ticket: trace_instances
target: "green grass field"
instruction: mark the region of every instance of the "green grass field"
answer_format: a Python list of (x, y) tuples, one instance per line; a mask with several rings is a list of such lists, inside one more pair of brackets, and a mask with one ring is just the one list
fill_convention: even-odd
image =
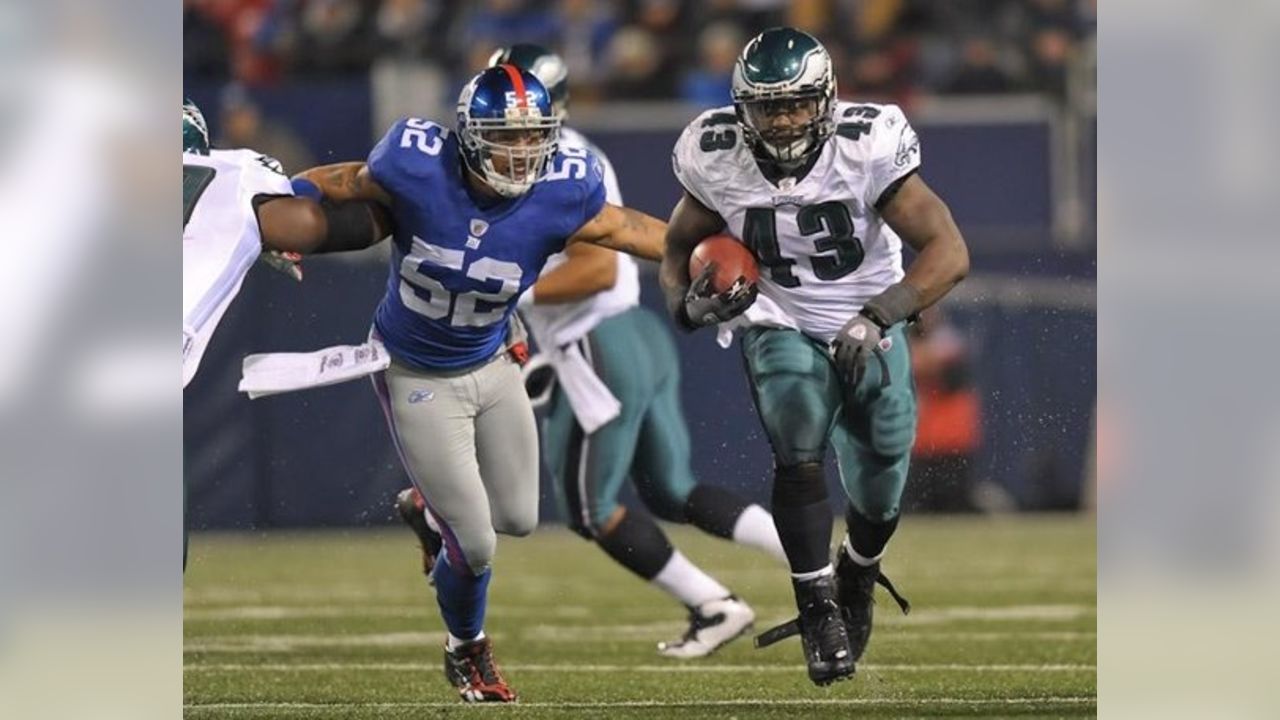
[[(615, 565), (598, 549), (559, 527), (543, 528), (527, 539), (500, 538), (487, 625), (505, 673), (522, 698), (517, 706), (464, 707), (440, 671), (443, 631), (433, 598), (419, 571), (417, 548), (407, 529), (194, 536), (185, 583), (185, 718), (425, 718), (495, 713), (505, 717), (698, 718), (859, 717), (1064, 717), (1096, 714), (1095, 534), (1093, 516), (1033, 516), (1000, 519), (907, 517), (894, 540), (886, 570), (914, 606), (906, 618), (880, 589), (876, 633), (854, 679), (820, 689), (807, 682), (798, 639), (758, 651), (743, 637), (708, 659), (682, 663), (658, 657), (654, 643), (680, 635), (685, 623), (683, 608)], [(678, 526), (670, 529), (674, 543), (757, 609), (757, 631), (795, 614), (785, 571), (762, 555)]]

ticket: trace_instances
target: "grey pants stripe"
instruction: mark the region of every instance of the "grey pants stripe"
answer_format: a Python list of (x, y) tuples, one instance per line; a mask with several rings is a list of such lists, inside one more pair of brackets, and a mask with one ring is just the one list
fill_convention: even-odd
[(392, 436), (408, 475), (422, 494), (445, 539), (450, 564), (465, 564), (478, 574), (490, 565), (496, 546), (496, 534), (527, 535), (536, 527), (538, 512), (538, 445), (534, 416), (517, 366), (504, 355), (478, 368), (460, 373), (432, 373), (413, 369), (396, 362), (375, 378), (375, 387), (382, 402)]

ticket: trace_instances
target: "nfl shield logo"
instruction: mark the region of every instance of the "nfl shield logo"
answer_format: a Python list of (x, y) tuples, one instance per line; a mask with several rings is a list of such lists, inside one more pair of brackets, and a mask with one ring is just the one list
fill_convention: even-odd
[(483, 235), (488, 229), (489, 225), (486, 221), (479, 219), (472, 219), (470, 222), (470, 234), (477, 238)]

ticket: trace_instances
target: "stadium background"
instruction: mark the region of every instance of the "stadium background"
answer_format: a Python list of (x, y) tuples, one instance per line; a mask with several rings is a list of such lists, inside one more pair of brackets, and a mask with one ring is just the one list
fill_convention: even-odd
[[(973, 472), (1007, 493), (1012, 507), (1028, 510), (1079, 508), (1089, 503), (1095, 390), (1095, 5), (1072, 0), (968, 1), (887, 0), (562, 2), (381, 0), (185, 0), (184, 7), (184, 90), (207, 114), (216, 145), (253, 148), (280, 158), (290, 174), (316, 163), (362, 159), (385, 127), (405, 113), (450, 123), (457, 89), (498, 44), (536, 41), (560, 51), (569, 63), (572, 95), (570, 122), (609, 153), (628, 204), (664, 218), (680, 193), (667, 161), (677, 132), (703, 107), (728, 103), (726, 67), (752, 32), (777, 23), (793, 24), (816, 33), (834, 54), (842, 98), (900, 102), (922, 136), (925, 179), (948, 201), (972, 248), (972, 275), (946, 302), (946, 312), (969, 346), (974, 388), (982, 401), (981, 438)], [(257, 266), (231, 309), (186, 396), (184, 429), (191, 522), (197, 528), (363, 525), (390, 522), (390, 498), (406, 483), (371, 390), (362, 382), (251, 402), (235, 392), (241, 357), (251, 351), (305, 350), (362, 339), (386, 281), (385, 247), (355, 256), (309, 259), (301, 286)], [(771, 470), (769, 449), (752, 408), (736, 348), (722, 352), (706, 332), (677, 338), (683, 355), (683, 391), (699, 476), (765, 499)], [(644, 278), (646, 305), (661, 307), (652, 271)], [(543, 519), (555, 518), (544, 477)]]

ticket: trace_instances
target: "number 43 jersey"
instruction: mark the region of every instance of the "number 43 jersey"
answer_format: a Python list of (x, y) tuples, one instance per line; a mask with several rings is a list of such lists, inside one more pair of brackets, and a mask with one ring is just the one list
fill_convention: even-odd
[(877, 208), (921, 165), (918, 138), (897, 105), (839, 103), (834, 111), (838, 131), (825, 143), (807, 170), (774, 183), (766, 178), (744, 140), (732, 106), (707, 111), (693, 121), (678, 139), (673, 155), (674, 172), (686, 191), (727, 221), (727, 231), (748, 246), (760, 261), (760, 298), (742, 317), (745, 323), (795, 328), (820, 341), (830, 342), (844, 323), (870, 299), (903, 277), (901, 240), (882, 219)]
[(588, 150), (563, 149), (550, 159), (543, 177), (524, 195), (492, 205), (479, 205), (468, 191), (456, 134), (436, 123), (409, 117), (395, 124), (369, 155), (367, 166), (374, 180), (392, 196), (395, 231), (387, 291), (375, 315), (374, 325), (393, 358), (423, 370), (461, 370), (484, 363), (503, 349), (507, 337), (509, 317), (519, 296), (536, 280), (548, 257), (564, 248), (567, 239), (603, 209), (605, 194), (602, 165)]

